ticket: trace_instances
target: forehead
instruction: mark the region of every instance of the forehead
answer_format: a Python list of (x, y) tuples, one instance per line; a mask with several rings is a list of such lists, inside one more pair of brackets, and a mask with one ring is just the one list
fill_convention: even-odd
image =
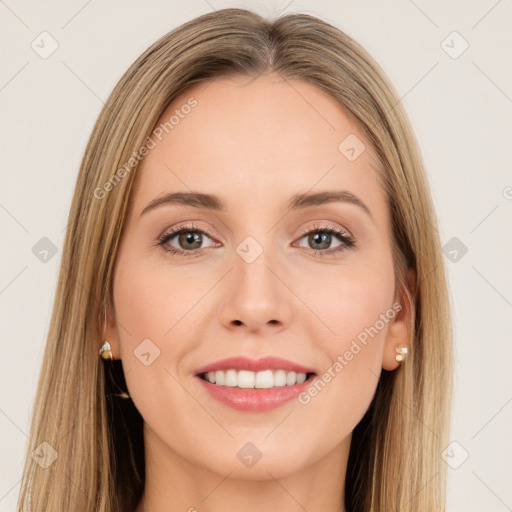
[[(199, 191), (220, 196), (228, 208), (239, 209), (250, 203), (280, 207), (293, 194), (314, 189), (342, 188), (349, 190), (377, 208), (385, 209), (385, 199), (379, 183), (376, 168), (378, 164), (371, 144), (359, 126), (336, 100), (314, 84), (301, 80), (284, 80), (276, 74), (264, 74), (254, 78), (237, 76), (218, 79), (208, 83), (195, 84), (172, 102), (162, 114), (152, 135), (155, 145), (143, 159), (138, 169), (132, 210), (139, 215), (147, 203), (159, 195), (174, 191)], [(347, 145), (362, 153), (355, 159), (347, 157)]]

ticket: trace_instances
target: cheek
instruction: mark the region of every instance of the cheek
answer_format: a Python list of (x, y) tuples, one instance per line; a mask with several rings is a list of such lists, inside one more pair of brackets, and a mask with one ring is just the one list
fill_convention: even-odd
[(164, 261), (156, 264), (147, 261), (127, 258), (125, 262), (120, 263), (122, 269), (116, 277), (114, 293), (117, 314), (120, 321), (127, 329), (121, 329), (122, 349), (128, 351), (134, 349), (136, 345), (146, 338), (150, 338), (157, 344), (162, 351), (179, 330), (182, 323), (187, 323), (187, 317), (198, 303), (204, 293), (205, 284), (210, 281), (207, 277), (197, 278), (177, 269), (170, 269)]
[[(393, 281), (383, 278), (377, 287), (372, 283), (355, 287), (350, 295), (345, 295), (342, 302), (345, 310), (341, 315), (342, 325), (340, 325), (340, 347), (357, 355), (362, 364), (369, 366), (371, 362), (380, 364), (381, 357), (388, 324), (394, 313), (392, 308), (393, 290)], [(347, 359), (351, 357), (347, 352)]]
[(296, 284), (297, 295), (301, 297), (310, 314), (306, 315), (305, 326), (310, 335), (310, 339), (321, 339), (325, 347), (329, 347), (329, 354), (348, 348), (353, 340), (357, 339), (363, 343), (366, 339), (382, 338), (381, 334), (385, 334), (387, 323), (383, 323), (382, 318), (393, 313), (394, 276), (392, 267), (382, 266), (342, 269), (324, 275), (316, 273), (313, 287), (311, 280), (304, 279)]
[(308, 333), (308, 338), (314, 341), (318, 353), (323, 355), (322, 363), (322, 381), (318, 386), (318, 395), (322, 395), (318, 402), (337, 404), (332, 410), (332, 421), (346, 425), (347, 415), (361, 417), (367, 408), (375, 391), (382, 366), (384, 344), (389, 324), (394, 318), (396, 314), (392, 307), (394, 295), (394, 275), (391, 261), (383, 257), (378, 265), (365, 265), (364, 269), (343, 269), (334, 276), (316, 276), (314, 288), (302, 286), (304, 301), (315, 315), (307, 314), (302, 324), (302, 330)]
[(201, 296), (201, 290), (195, 288), (189, 279), (185, 279), (176, 272), (166, 271), (162, 264), (151, 264), (126, 257), (125, 261), (120, 258), (119, 271), (115, 277), (114, 293), (121, 357), (127, 384), (131, 395), (137, 406), (142, 405), (144, 410), (152, 401), (146, 397), (162, 395), (165, 389), (172, 388), (173, 379), (164, 369), (173, 369), (173, 362), (178, 361), (188, 348), (187, 344), (193, 334), (190, 330), (191, 326), (187, 320)]

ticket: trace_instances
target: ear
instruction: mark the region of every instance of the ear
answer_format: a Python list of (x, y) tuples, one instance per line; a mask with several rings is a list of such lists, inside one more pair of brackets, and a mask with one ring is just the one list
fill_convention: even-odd
[[(395, 370), (401, 363), (396, 360), (396, 353), (395, 349), (397, 346), (406, 347), (410, 350), (410, 324), (413, 311), (413, 305), (409, 300), (405, 292), (402, 289), (399, 294), (395, 297), (395, 303), (399, 303), (401, 307), (394, 319), (390, 321), (385, 342), (382, 364), (383, 369), (390, 371)], [(407, 273), (406, 282), (412, 298), (415, 294), (416, 273), (414, 268), (410, 268)]]
[(120, 359), (120, 350), (119, 335), (116, 321), (115, 316), (115, 312), (109, 307), (106, 313), (105, 323), (103, 333), (103, 338), (101, 341), (101, 345), (106, 340), (109, 342), (114, 359)]

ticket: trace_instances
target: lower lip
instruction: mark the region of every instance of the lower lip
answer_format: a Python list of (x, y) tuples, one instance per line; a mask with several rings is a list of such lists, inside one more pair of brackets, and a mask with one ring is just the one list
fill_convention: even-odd
[(269, 388), (244, 388), (216, 385), (209, 382), (197, 376), (197, 378), (213, 398), (235, 409), (244, 411), (261, 412), (268, 411), (292, 400), (309, 387), (316, 376), (311, 377), (302, 383), (289, 386), (288, 385)]

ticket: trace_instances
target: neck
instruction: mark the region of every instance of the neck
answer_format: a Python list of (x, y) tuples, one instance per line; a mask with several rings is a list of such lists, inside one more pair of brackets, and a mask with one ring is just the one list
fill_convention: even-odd
[(246, 512), (268, 511), (291, 512), (345, 512), (344, 501), (344, 484), (350, 444), (350, 436), (324, 456), (297, 471), (270, 463), (265, 466), (263, 457), (257, 464), (261, 466), (257, 475), (249, 469), (244, 472), (247, 478), (235, 476), (234, 468), (226, 467), (225, 472), (217, 472), (213, 469), (186, 459), (166, 445), (144, 424), (146, 479), (144, 493), (134, 512), (233, 512), (242, 510)]

